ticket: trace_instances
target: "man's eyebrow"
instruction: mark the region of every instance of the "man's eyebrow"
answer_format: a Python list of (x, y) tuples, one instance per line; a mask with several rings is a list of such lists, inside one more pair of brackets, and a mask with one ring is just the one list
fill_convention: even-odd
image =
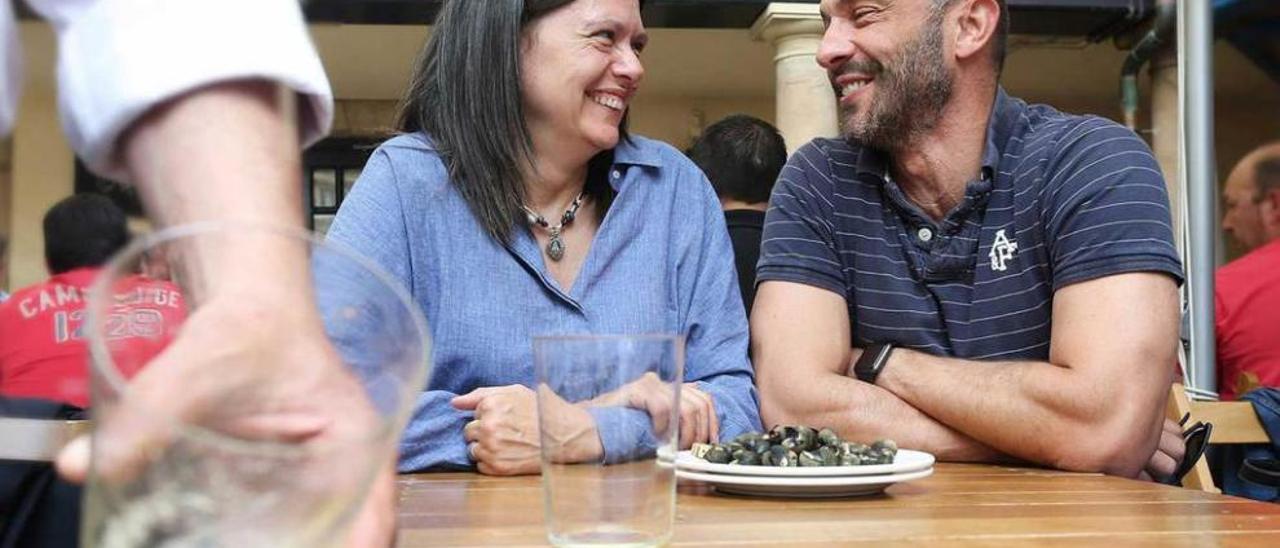
[[(835, 7), (839, 8), (843, 8), (857, 0), (835, 0), (836, 5)], [(820, 15), (824, 22), (829, 22), (831, 17), (830, 13), (820, 7)]]

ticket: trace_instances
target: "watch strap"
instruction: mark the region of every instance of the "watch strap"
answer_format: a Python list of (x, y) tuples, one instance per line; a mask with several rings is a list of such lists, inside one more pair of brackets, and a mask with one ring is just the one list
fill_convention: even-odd
[(873, 385), (887, 362), (894, 347), (891, 343), (875, 343), (866, 348), (853, 366), (856, 379)]

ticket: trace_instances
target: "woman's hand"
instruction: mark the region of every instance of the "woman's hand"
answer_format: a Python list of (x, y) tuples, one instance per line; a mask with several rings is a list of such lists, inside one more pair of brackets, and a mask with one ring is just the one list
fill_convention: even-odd
[[(537, 395), (529, 388), (520, 384), (500, 387), (482, 387), (451, 401), (455, 408), (474, 411), (474, 419), (464, 427), (464, 438), (468, 444), (468, 450), (479, 471), (489, 475), (515, 475), (540, 473), (541, 451)], [(555, 441), (552, 458), (556, 462), (583, 462), (601, 459), (603, 452), (593, 417), (584, 409), (569, 404), (548, 391), (544, 396), (544, 423), (548, 425), (547, 439)]]
[[(673, 400), (671, 393), (671, 384), (663, 381), (654, 373), (650, 372), (615, 391), (591, 400), (590, 406), (625, 406), (646, 411), (651, 417), (657, 437), (662, 437), (668, 430)], [(713, 399), (695, 383), (684, 383), (681, 389), (679, 416), (679, 449), (688, 449), (695, 443), (709, 443), (719, 441), (719, 426)]]

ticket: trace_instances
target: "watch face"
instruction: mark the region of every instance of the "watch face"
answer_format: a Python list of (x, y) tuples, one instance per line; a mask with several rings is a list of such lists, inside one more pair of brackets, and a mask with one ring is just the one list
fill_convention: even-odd
[(877, 343), (866, 348), (858, 360), (855, 366), (855, 371), (859, 380), (869, 383), (874, 384), (875, 380), (886, 361), (892, 346), (886, 343)]

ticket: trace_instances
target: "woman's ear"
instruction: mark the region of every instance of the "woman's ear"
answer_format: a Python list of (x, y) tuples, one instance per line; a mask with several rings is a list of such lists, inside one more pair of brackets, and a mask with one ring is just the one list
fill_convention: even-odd
[(962, 6), (958, 7), (957, 21), (958, 27), (955, 37), (955, 54), (957, 61), (961, 63), (975, 58), (978, 53), (987, 51), (986, 47), (991, 43), (995, 36), (1001, 16), (1000, 12), (1001, 8), (997, 0), (967, 0)]

